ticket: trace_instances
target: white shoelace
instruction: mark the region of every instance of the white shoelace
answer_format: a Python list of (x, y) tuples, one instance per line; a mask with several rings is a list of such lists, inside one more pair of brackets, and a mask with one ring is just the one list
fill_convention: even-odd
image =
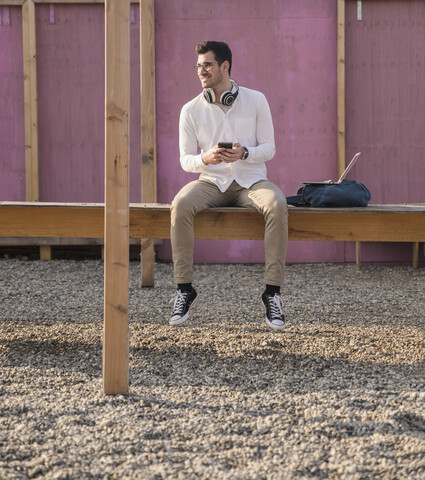
[(175, 296), (171, 299), (170, 303), (174, 301), (174, 314), (179, 314), (183, 311), (186, 300), (186, 299), (189, 294), (188, 292), (182, 292), (178, 289)]
[(281, 297), (277, 294), (275, 294), (270, 300), (270, 309), (271, 321), (276, 320), (282, 320), (283, 312), (283, 302)]

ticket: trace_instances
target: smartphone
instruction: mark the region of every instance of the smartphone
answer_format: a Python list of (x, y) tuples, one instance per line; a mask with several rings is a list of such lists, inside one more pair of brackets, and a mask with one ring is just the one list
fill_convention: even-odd
[(232, 149), (233, 147), (233, 143), (231, 142), (219, 142), (218, 145), (219, 148), (223, 148)]

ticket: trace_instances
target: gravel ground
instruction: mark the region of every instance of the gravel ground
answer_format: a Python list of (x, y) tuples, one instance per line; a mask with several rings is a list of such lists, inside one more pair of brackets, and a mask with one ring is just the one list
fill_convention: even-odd
[(0, 259), (0, 350), (1, 354), (0, 429), (0, 478), (9, 480), (32, 478), (59, 479), (327, 479), (425, 479), (425, 307), (425, 269), (415, 270), (409, 267), (361, 267), (327, 264), (290, 265), (287, 269), (287, 284), (283, 293), (288, 326), (283, 334), (266, 328), (261, 300), (263, 271), (262, 265), (196, 265), (196, 287), (201, 297), (190, 321), (179, 327), (169, 327), (170, 300), (174, 292), (171, 264), (156, 264), (156, 288), (140, 290), (140, 265), (130, 262), (130, 394), (126, 396), (103, 396), (102, 387), (103, 264), (97, 260), (56, 260), (49, 262)]

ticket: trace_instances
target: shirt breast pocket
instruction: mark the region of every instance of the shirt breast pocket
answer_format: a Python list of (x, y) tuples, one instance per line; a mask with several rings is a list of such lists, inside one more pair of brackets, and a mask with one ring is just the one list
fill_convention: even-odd
[(195, 135), (197, 139), (198, 143), (201, 147), (201, 148), (205, 148), (206, 145), (210, 145), (212, 141), (211, 134), (211, 128), (206, 122), (202, 122), (198, 121), (195, 125)]
[(235, 126), (235, 130), (237, 137), (237, 139), (241, 145), (247, 146), (250, 145), (252, 146), (256, 145), (256, 124), (254, 119), (246, 118), (236, 119)]

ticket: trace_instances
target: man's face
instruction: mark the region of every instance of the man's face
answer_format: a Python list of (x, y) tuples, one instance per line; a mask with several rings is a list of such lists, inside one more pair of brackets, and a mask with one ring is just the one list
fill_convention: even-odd
[(197, 73), (199, 78), (201, 82), (202, 88), (213, 88), (218, 85), (223, 81), (223, 74), (221, 69), (223, 65), (219, 66), (212, 51), (207, 52), (207, 53), (199, 55), (197, 60), (198, 65), (210, 65), (210, 67), (207, 71), (205, 68), (198, 69)]

